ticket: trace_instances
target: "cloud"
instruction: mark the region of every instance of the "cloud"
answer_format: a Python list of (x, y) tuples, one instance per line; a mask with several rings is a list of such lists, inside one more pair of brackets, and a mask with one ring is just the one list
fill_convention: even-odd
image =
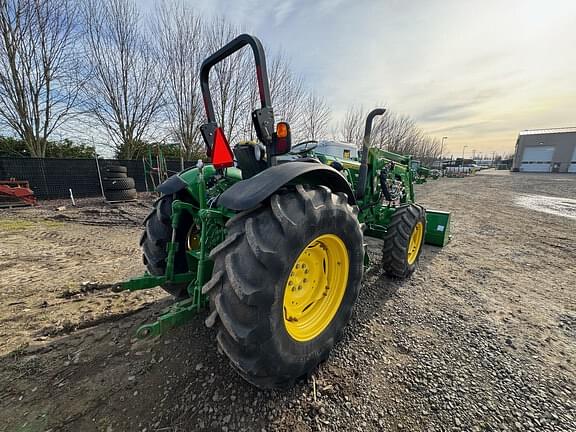
[(327, 98), (336, 122), (350, 105), (374, 106), (381, 101), (388, 101), (392, 110), (410, 115), (430, 133), (450, 134), (449, 146), (475, 145), (487, 148), (513, 148), (518, 130), (533, 127), (551, 127), (572, 125), (576, 116), (576, 58), (573, 54), (576, 41), (573, 18), (576, 14), (576, 0), (545, 2), (538, 0), (485, 0), (481, 3), (456, 0), (406, 2), (397, 0), (242, 0), (187, 0), (207, 13), (224, 14), (231, 20), (244, 25), (260, 37), (266, 45), (274, 49), (281, 47), (292, 60), (294, 69), (305, 76), (310, 86)]
[(274, 12), (274, 20), (276, 25), (280, 25), (284, 23), (289, 16), (294, 10), (294, 3), (288, 0), (284, 0), (278, 4), (275, 8)]

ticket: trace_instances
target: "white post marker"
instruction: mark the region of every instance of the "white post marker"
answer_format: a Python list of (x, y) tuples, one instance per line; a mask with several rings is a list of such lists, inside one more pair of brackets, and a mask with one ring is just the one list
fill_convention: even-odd
[(73, 194), (71, 187), (69, 190), (70, 196), (72, 203), (73, 206), (77, 205), (75, 203), (75, 202)]

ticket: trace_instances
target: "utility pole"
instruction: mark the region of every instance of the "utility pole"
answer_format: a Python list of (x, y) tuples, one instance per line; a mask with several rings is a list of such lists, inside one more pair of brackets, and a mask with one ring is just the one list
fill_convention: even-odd
[(469, 146), (465, 145), (463, 147), (462, 155), (461, 168), (461, 172), (465, 171), (464, 170), (464, 159), (465, 149)]
[(444, 136), (442, 137), (441, 146), (440, 157), (441, 167), (439, 168), (442, 168), (443, 154), (443, 149), (445, 140), (449, 137), (445, 136)]

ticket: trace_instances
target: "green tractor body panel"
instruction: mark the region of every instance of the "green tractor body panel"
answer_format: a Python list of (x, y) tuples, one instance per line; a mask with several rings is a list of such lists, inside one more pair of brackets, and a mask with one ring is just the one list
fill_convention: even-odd
[[(177, 175), (186, 185), (186, 190), (196, 202), (200, 202), (201, 198), (199, 194), (198, 183), (199, 185), (199, 168), (192, 168), (178, 173)], [(223, 188), (218, 188), (224, 190), (232, 184), (242, 180), (242, 175), (240, 170), (235, 167), (225, 169), (224, 174)], [(206, 181), (210, 178), (218, 174), (218, 172), (211, 163), (202, 167), (204, 181)]]

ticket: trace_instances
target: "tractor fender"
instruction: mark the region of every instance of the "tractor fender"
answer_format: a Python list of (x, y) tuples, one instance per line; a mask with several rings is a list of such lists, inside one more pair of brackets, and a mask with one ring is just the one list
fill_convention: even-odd
[(173, 194), (179, 191), (184, 189), (187, 185), (185, 181), (177, 175), (174, 175), (170, 177), (157, 187), (157, 191), (161, 192), (164, 195)]
[(349, 205), (355, 205), (355, 198), (352, 190), (346, 179), (336, 170), (324, 164), (294, 161), (271, 167), (248, 179), (237, 182), (219, 196), (217, 204), (235, 211), (241, 211), (253, 208), (272, 195), (282, 187), (301, 176), (301, 183), (323, 185), (329, 187), (334, 193), (343, 192), (348, 196)]

